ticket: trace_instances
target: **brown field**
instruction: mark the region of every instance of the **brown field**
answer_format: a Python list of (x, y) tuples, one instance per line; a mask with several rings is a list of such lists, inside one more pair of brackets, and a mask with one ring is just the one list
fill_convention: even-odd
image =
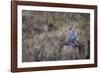
[[(22, 13), (22, 62), (26, 62), (43, 61), (48, 61), (65, 60), (70, 60), (85, 59), (89, 59), (90, 55), (89, 56), (90, 48), (88, 42), (88, 33), (90, 33), (89, 28), (90, 30), (90, 14), (86, 13), (77, 13), (59, 12), (51, 12), (35, 11), (23, 10)], [(77, 39), (83, 46), (82, 45), (81, 49), (77, 48), (73, 48), (70, 46), (66, 46), (65, 44), (62, 48), (60, 45), (62, 40), (65, 40), (66, 34), (67, 36), (68, 28), (72, 25), (73, 25), (76, 32), (77, 31), (79, 34)]]

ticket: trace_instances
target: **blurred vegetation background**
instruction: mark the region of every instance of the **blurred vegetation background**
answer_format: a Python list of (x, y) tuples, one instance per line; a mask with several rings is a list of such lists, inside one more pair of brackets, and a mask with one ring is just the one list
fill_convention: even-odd
[[(62, 12), (53, 12), (43, 11), (39, 11), (23, 10), (22, 13), (22, 62), (26, 62), (43, 61), (48, 61), (65, 60), (70, 60), (85, 59), (89, 59), (90, 55), (90, 48), (88, 42), (90, 38), (89, 33), (90, 35), (90, 14), (88, 13), (80, 13)], [(61, 42), (59, 41), (64, 40), (65, 40), (66, 35), (67, 37), (68, 29), (71, 26), (73, 26), (75, 31), (78, 32), (78, 36), (77, 40), (81, 42), (84, 46), (81, 50), (81, 53), (80, 52), (79, 53), (80, 49), (76, 48), (73, 48), (69, 46), (63, 46), (62, 48), (59, 46)]]

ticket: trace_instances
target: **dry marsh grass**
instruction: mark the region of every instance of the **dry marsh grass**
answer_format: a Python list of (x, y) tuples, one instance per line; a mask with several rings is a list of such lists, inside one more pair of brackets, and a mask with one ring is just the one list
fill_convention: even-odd
[[(65, 60), (70, 60), (85, 59), (89, 59), (89, 49), (91, 49), (87, 46), (89, 46), (88, 41), (88, 33), (90, 33), (89, 29), (90, 25), (90, 15), (87, 13), (79, 13), (57, 12), (35, 11), (23, 10), (22, 13), (22, 62), (26, 62), (43, 61), (48, 61)], [(67, 34), (69, 26), (71, 26), (73, 24), (75, 31), (77, 31), (79, 34), (77, 40), (85, 46), (80, 48), (82, 49), (76, 48), (72, 48), (74, 47), (63, 45), (65, 46), (61, 47), (60, 48), (61, 40), (65, 40), (65, 38)]]

